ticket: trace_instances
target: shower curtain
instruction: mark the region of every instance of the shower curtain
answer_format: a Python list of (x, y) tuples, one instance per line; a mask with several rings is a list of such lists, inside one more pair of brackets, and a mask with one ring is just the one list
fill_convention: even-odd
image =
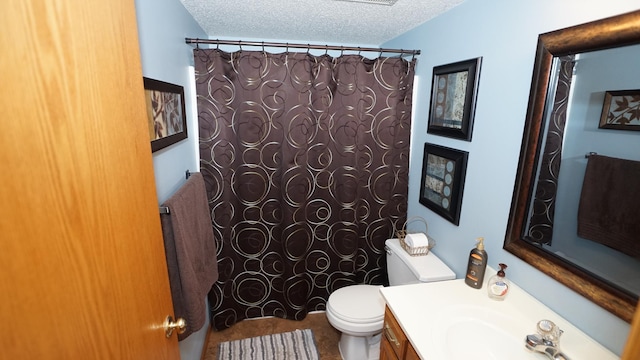
[(331, 291), (352, 284), (383, 284), (387, 283), (384, 244), (406, 220), (411, 107), (415, 60), (408, 61), (399, 57), (370, 59), (357, 55), (330, 56), (288, 52), (276, 54), (260, 51), (240, 51), (229, 53), (216, 49), (194, 49), (201, 171), (205, 179), (218, 252), (219, 279), (209, 294), (212, 327), (223, 330), (241, 319), (269, 316), (301, 320), (311, 311), (323, 310)]
[(575, 64), (575, 54), (559, 57), (558, 64), (557, 81), (553, 103), (547, 126), (541, 164), (536, 183), (536, 188), (527, 231), (525, 236), (534, 243), (552, 245), (555, 209), (555, 203), (562, 156), (562, 148), (568, 108), (570, 100), (571, 88)]

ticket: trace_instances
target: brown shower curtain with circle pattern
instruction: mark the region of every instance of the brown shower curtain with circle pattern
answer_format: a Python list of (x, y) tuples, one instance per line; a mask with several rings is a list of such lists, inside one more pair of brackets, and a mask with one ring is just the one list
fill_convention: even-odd
[(558, 58), (557, 83), (554, 90), (553, 106), (550, 113), (544, 139), (543, 155), (541, 157), (541, 163), (536, 183), (536, 187), (529, 221), (529, 225), (525, 235), (528, 240), (541, 245), (552, 245), (556, 197), (561, 165), (564, 134), (567, 118), (567, 112), (570, 100), (571, 88), (575, 64), (575, 55), (569, 55)]
[(415, 61), (398, 58), (367, 59), (359, 55), (315, 56), (308, 53), (270, 53), (262, 51), (241, 51), (229, 53), (216, 49), (194, 49), (201, 171), (205, 179), (218, 252), (220, 278), (209, 294), (212, 327), (223, 330), (241, 319), (269, 316), (301, 320), (310, 311), (323, 310), (331, 291), (352, 284), (383, 284), (387, 283), (384, 244), (406, 220), (412, 95)]

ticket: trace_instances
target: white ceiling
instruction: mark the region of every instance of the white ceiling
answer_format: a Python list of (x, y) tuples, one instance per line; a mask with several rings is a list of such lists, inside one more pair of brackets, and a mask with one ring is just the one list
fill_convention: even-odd
[(293, 42), (350, 45), (373, 45), (378, 46), (460, 4), (465, 0), (399, 0), (392, 6), (335, 0), (180, 0), (211, 39), (290, 41)]

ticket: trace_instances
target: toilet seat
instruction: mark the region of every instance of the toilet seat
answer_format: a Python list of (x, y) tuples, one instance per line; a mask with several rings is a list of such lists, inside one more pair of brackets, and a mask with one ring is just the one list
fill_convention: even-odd
[(345, 322), (356, 324), (367, 324), (383, 322), (384, 318), (384, 308), (385, 304), (379, 292), (381, 286), (373, 285), (351, 285), (334, 291), (330, 296), (327, 303), (327, 311), (337, 318)]

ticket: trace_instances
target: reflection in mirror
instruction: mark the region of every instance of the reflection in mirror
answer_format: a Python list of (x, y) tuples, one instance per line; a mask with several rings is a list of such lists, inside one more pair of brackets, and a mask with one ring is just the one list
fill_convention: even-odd
[[(636, 66), (640, 53), (640, 11), (540, 35), (519, 166), (505, 245), (506, 249), (623, 319), (630, 323), (640, 290), (640, 180), (640, 132), (599, 128), (605, 93), (611, 91), (640, 89), (640, 67)], [(607, 181), (606, 185), (598, 185), (603, 180)], [(634, 113), (640, 116), (640, 108)], [(606, 170), (597, 170), (604, 165)]]
[[(590, 174), (586, 173), (588, 161), (595, 159), (593, 155), (640, 161), (640, 134), (632, 131), (612, 131), (598, 128), (606, 90), (640, 89), (640, 68), (636, 64), (640, 56), (640, 45), (582, 53), (556, 59), (557, 71), (552, 72), (551, 82), (555, 87), (555, 98), (548, 102), (557, 105), (555, 109), (547, 107), (546, 134), (551, 134), (546, 138), (542, 153), (544, 157), (553, 155), (558, 164), (551, 168), (559, 170), (551, 172), (549, 167), (538, 168), (534, 201), (528, 217), (529, 221), (525, 236), (528, 240), (598, 276), (636, 297), (640, 294), (640, 261), (637, 257), (640, 241), (633, 241), (640, 233), (634, 224), (640, 224), (640, 185), (635, 186), (628, 179), (639, 179), (629, 173), (621, 182), (622, 187), (613, 188), (599, 187), (583, 194), (583, 184), (586, 174), (596, 178), (592, 185), (611, 178), (616, 173), (600, 174), (593, 173), (598, 168), (592, 164)], [(618, 216), (631, 223), (605, 232), (603, 228), (596, 235), (581, 229), (589, 224), (585, 217), (589, 215), (602, 218), (612, 215), (597, 213), (603, 209), (622, 212)], [(604, 190), (611, 199), (621, 204), (628, 200), (628, 205), (609, 209), (605, 207), (584, 208), (589, 202), (587, 196), (591, 196), (591, 203), (597, 202), (598, 189)], [(632, 163), (621, 171), (639, 173), (640, 165), (635, 169)], [(559, 113), (565, 115), (565, 121), (553, 121), (560, 117)], [(561, 113), (559, 104), (566, 105), (566, 111)], [(581, 203), (584, 216), (578, 216)], [(614, 219), (607, 221), (611, 225), (618, 225)], [(630, 123), (640, 122), (640, 118), (634, 119)], [(553, 193), (555, 188), (555, 197), (547, 195)]]

